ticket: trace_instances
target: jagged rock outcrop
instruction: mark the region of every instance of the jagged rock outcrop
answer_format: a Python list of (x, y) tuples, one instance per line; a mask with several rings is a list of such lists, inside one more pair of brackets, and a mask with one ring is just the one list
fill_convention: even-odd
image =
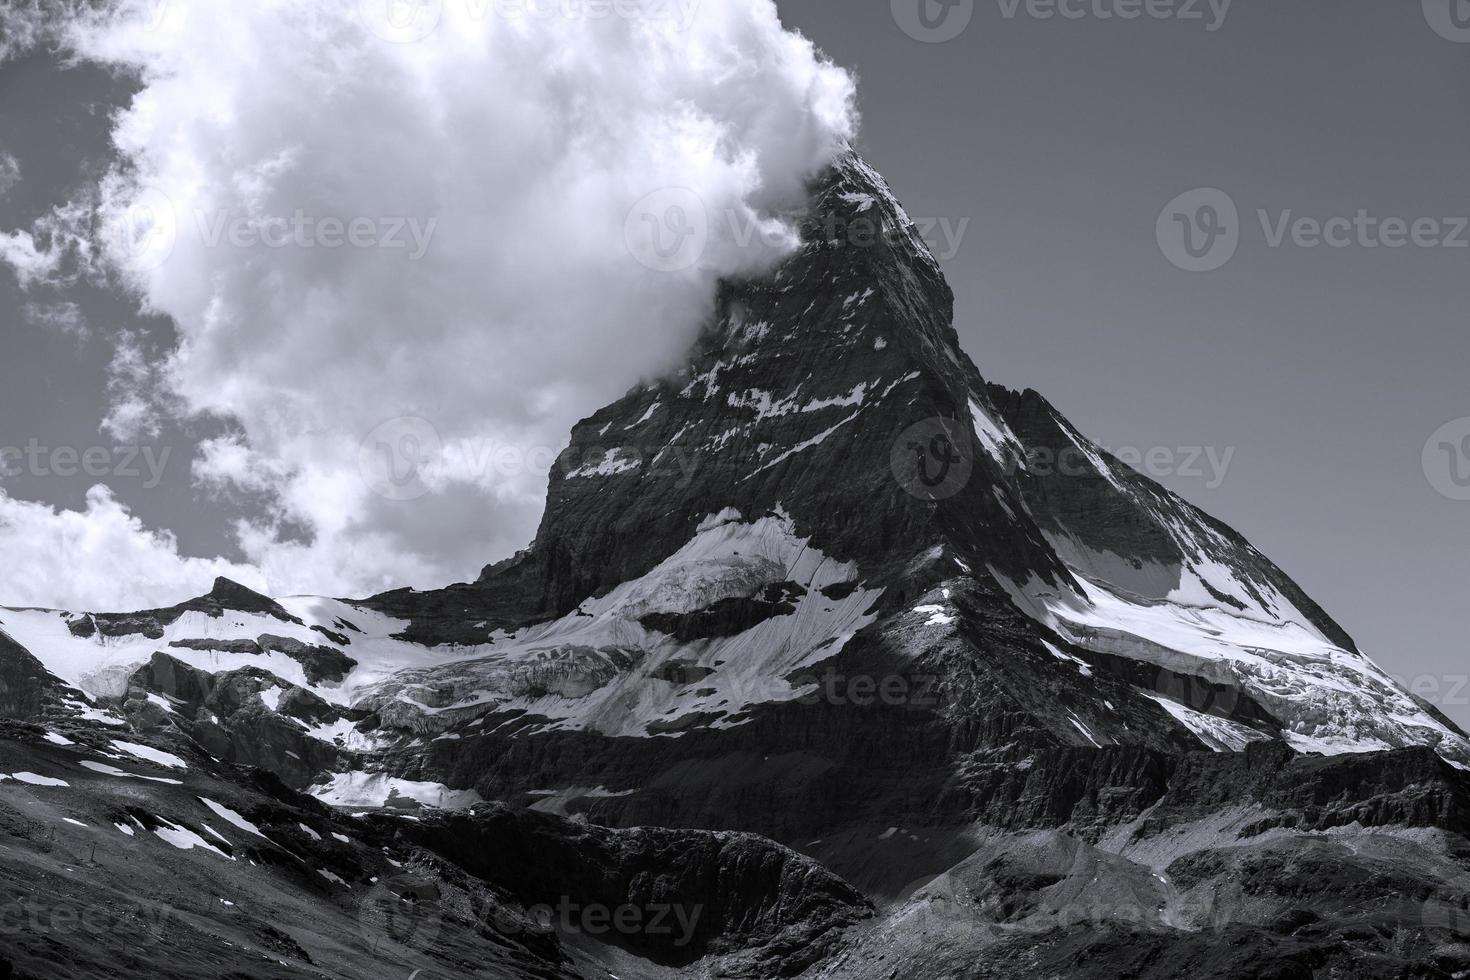
[(24, 721), (40, 716), (48, 699), (61, 684), (33, 655), (0, 629), (0, 718)]
[(155, 639), (164, 636), (164, 627), (176, 622), (188, 612), (197, 612), (217, 619), (229, 611), (256, 613), (299, 624), (300, 620), (286, 612), (277, 602), (226, 578), (218, 577), (209, 593), (171, 607), (128, 613), (93, 613), (76, 618), (68, 625), (73, 635), (85, 638), (97, 635), (112, 637), (138, 634)]
[(278, 775), (292, 788), (303, 789), (337, 767), (344, 750), (330, 740), (311, 734), (341, 719), (360, 720), (351, 718), (307, 690), (287, 684), (260, 668), (249, 667), (222, 673), (209, 673), (158, 652), (130, 678), (130, 688), (161, 695), (173, 703), (173, 717), (188, 734), (211, 754), (226, 762), (259, 767)]

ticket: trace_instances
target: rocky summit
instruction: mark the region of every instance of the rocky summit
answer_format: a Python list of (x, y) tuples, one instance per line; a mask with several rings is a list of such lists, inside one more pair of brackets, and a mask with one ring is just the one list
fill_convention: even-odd
[(800, 249), (766, 277), (724, 284), (686, 365), (577, 423), (553, 470), (535, 541), (466, 584), (357, 599), (259, 595), (229, 581), (173, 607), (129, 613), (0, 608), (0, 977), (526, 977), (549, 978), (1448, 977), (1470, 974), (1470, 739), (1435, 708), (1402, 688), (1281, 570), (1241, 536), (1094, 445), (1040, 395), (990, 385), (958, 346), (949, 287), (917, 229), (878, 174), (851, 153), (812, 182)]

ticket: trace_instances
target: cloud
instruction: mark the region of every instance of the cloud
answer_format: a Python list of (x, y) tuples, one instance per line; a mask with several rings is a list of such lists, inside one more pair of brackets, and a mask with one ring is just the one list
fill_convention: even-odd
[(99, 247), (89, 229), (98, 207), (86, 194), (80, 199), (54, 208), (34, 223), (32, 228), (0, 233), (0, 261), (11, 267), (21, 287), (27, 289), (38, 286), (64, 287), (83, 277), (104, 282), (108, 271), (100, 262)]
[(15, 157), (6, 152), (0, 151), (0, 197), (4, 196), (19, 182), (21, 173), (19, 164)]
[(141, 331), (121, 330), (114, 337), (114, 350), (107, 374), (109, 409), (100, 426), (101, 430), (124, 442), (156, 438), (162, 429), (165, 419), (181, 411), (170, 393), (166, 379), (162, 375), (162, 358)]
[[(194, 473), (209, 486), (269, 497), (264, 515), (238, 527), (244, 554), (280, 588), (352, 594), (402, 584), (429, 586), (467, 577), (530, 540), (541, 509), (548, 465), (573, 421), (678, 362), (710, 309), (718, 279), (766, 269), (793, 247), (805, 180), (854, 135), (854, 82), (798, 35), (782, 29), (772, 0), (625, 0), (601, 5), (552, 0), (430, 0), (422, 4), (205, 0), (185, 5), (139, 0), (74, 18), (64, 34), (75, 55), (135, 72), (143, 87), (114, 123), (120, 164), (95, 187), (91, 247), (69, 246), (87, 263), (103, 256), (152, 312), (172, 318), (179, 343), (151, 373), (163, 396), (149, 401), (126, 372), (118, 424), (166, 404), (180, 416), (229, 419), (232, 436), (203, 447)], [(59, 264), (44, 247), (12, 239), (13, 264), (38, 279)]]
[(29, 322), (42, 327), (79, 340), (83, 340), (90, 336), (90, 329), (87, 324), (85, 316), (77, 302), (62, 300), (53, 302), (30, 302), (25, 304), (23, 308), (24, 315)]
[(10, 572), (5, 575), (3, 601), (9, 605), (88, 609), (93, 611), (132, 610), (163, 602), (171, 604), (208, 591), (215, 576), (225, 575), (259, 590), (270, 585), (258, 570), (216, 559), (181, 558), (173, 535), (147, 530), (103, 485), (96, 485), (88, 492), (84, 511), (56, 510), (41, 504), (15, 500), (0, 489), (0, 551)]
[(40, 0), (14, 0), (0, 6), (0, 63), (27, 51), (46, 40), (47, 26), (54, 23), (50, 16), (55, 11), (48, 11)]

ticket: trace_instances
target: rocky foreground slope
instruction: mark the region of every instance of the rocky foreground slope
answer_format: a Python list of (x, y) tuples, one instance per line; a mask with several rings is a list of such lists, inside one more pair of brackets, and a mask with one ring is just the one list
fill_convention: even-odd
[[(174, 607), (128, 614), (0, 608), (0, 816), (10, 969), (20, 976), (472, 976), (602, 977), (1453, 976), (1470, 970), (1470, 741), (1446, 717), (1396, 684), (1296, 585), (1246, 540), (1093, 445), (1039, 395), (989, 385), (957, 346), (948, 287), (914, 226), (878, 175), (851, 155), (814, 182), (802, 249), (766, 279), (728, 284), (683, 373), (642, 386), (577, 425), (550, 479), (545, 517), (533, 544), (468, 584), (356, 600), (261, 596), (227, 581)], [(29, 909), (103, 909), (119, 927), (65, 932)], [(164, 915), (181, 930), (137, 932), (138, 916)]]

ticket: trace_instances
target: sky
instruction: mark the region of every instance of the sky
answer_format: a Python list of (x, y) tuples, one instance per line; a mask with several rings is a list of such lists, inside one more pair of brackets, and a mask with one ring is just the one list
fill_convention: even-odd
[[(647, 338), (647, 321), (696, 324), (710, 282), (753, 261), (715, 245), (696, 267), (669, 274), (602, 263), (595, 245), (625, 235), (624, 218), (645, 194), (679, 184), (776, 228), (765, 263), (780, 258), (779, 207), (834, 136), (851, 136), (930, 235), (956, 294), (960, 339), (990, 381), (1040, 390), (1090, 436), (1237, 529), (1291, 574), (1389, 671), (1470, 725), (1463, 606), (1470, 569), (1470, 351), (1464, 163), (1470, 151), (1470, 3), (1319, 0), (1193, 3), (817, 0), (656, 5), (676, 22), (532, 24), (487, 46), (447, 12), (434, 24), (292, 19), (280, 4), (199, 3), (207, 17), (149, 0), (123, 25), (82, 25), (67, 50), (21, 50), (19, 24), (0, 21), (0, 237), (11, 273), (0, 272), (0, 448), (34, 442), (49, 450), (3, 478), (8, 563), (26, 568), (0, 602), (126, 606), (179, 599), (219, 572), (272, 591), (350, 591), (461, 580), (527, 542), (550, 458), (570, 422), (610, 399), (688, 342), (679, 328)], [(302, 254), (231, 237), (230, 219), (291, 212), (302, 201), (319, 217), (366, 218), (364, 247)], [(431, 442), (459, 463), (401, 483), (375, 469), (375, 445), (403, 454)], [(527, 91), (533, 68), (550, 62), (604, 79), (592, 103), (571, 96), (555, 75)], [(557, 319), (599, 321), (599, 335), (546, 333), (548, 295)], [(712, 127), (731, 133), (737, 152), (713, 159), (694, 150)], [(157, 233), (127, 224), (166, 211), (180, 222)], [(299, 57), (315, 32), (339, 58)], [(497, 271), (526, 284), (518, 295), (492, 293)], [(464, 341), (485, 320), (502, 328), (493, 343)], [(405, 339), (386, 336), (411, 308), (417, 316)], [(98, 554), (91, 576), (68, 570)]]

